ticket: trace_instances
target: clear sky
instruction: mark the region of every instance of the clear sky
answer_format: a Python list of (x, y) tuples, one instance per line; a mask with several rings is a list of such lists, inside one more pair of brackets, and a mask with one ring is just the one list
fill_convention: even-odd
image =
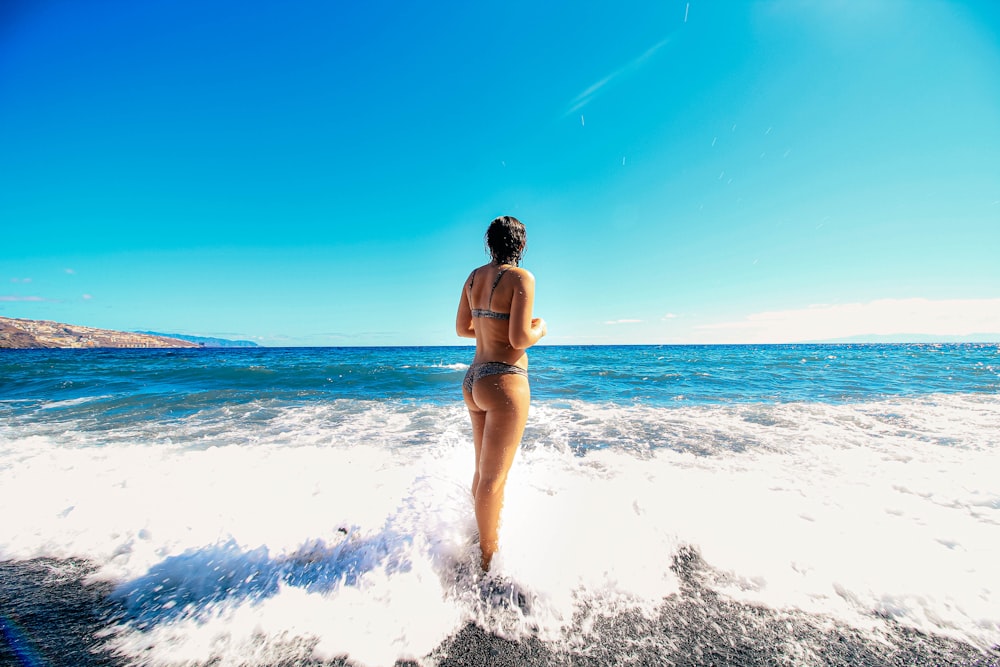
[(0, 7), (0, 316), (46, 319), (97, 327), (247, 338), (265, 345), (455, 345), (454, 316), (463, 279), (485, 259), (481, 236), (494, 215), (514, 214), (527, 225), (530, 243), (523, 263), (537, 278), (536, 313), (549, 321), (549, 344), (775, 342), (885, 336), (1000, 338), (1000, 2), (912, 0), (549, 2), (274, 2), (168, 0), (11, 0)]

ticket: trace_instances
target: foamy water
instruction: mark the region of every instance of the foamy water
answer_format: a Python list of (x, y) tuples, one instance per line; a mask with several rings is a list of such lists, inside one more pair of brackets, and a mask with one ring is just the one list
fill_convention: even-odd
[[(536, 401), (508, 486), (493, 584), (476, 574), (475, 528), (469, 492), (472, 458), (468, 420), (462, 405), (419, 401), (338, 399), (291, 404), (268, 398), (215, 405), (106, 426), (81, 397), (7, 408), (13, 418), (0, 425), (0, 557), (5, 560), (57, 559), (71, 569), (80, 558), (95, 566), (90, 578), (110, 583), (116, 615), (99, 631), (106, 647), (140, 664), (273, 664), (282, 660), (347, 656), (354, 664), (391, 665), (398, 659), (425, 659), (471, 622), (501, 637), (542, 642), (553, 655), (586, 656), (618, 640), (624, 657), (629, 643), (607, 629), (608, 619), (635, 618), (664, 623), (664, 601), (684, 601), (692, 582), (676, 563), (697, 554), (697, 579), (711, 595), (739, 604), (851, 629), (878, 641), (897, 626), (951, 638), (987, 651), (1000, 643), (1000, 490), (997, 464), (999, 399), (995, 393), (935, 393), (847, 402), (722, 403), (669, 406), (554, 399)], [(808, 636), (788, 648), (790, 662), (816, 664), (825, 638)], [(734, 645), (755, 629), (726, 630)]]

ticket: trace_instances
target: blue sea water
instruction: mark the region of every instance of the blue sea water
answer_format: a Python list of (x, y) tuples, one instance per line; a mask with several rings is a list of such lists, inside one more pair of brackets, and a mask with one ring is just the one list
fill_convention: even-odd
[[(509, 482), (496, 571), (490, 583), (477, 577), (471, 500), (471, 436), (459, 389), (472, 352), (468, 347), (0, 351), (0, 663), (33, 664), (387, 664), (409, 659), (424, 664), (667, 664), (997, 664), (1000, 623), (1000, 350), (998, 344), (542, 347), (531, 350), (532, 411)], [(40, 628), (54, 623), (75, 632), (76, 644)]]

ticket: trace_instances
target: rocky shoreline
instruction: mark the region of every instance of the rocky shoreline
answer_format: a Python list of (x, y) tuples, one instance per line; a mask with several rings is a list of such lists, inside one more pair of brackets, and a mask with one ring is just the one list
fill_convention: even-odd
[(0, 317), (0, 349), (73, 348), (196, 348), (203, 347), (197, 343), (163, 336), (116, 331), (48, 321)]

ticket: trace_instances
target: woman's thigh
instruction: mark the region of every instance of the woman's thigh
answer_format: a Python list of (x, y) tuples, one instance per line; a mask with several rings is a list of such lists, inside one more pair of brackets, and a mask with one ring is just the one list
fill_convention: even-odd
[(473, 400), (478, 409), (485, 411), (485, 419), (480, 456), (480, 473), (484, 475), (493, 474), (505, 475), (511, 465), (525, 428), (530, 400), (530, 388), (526, 377), (513, 374), (485, 376), (478, 380), (473, 387)]

